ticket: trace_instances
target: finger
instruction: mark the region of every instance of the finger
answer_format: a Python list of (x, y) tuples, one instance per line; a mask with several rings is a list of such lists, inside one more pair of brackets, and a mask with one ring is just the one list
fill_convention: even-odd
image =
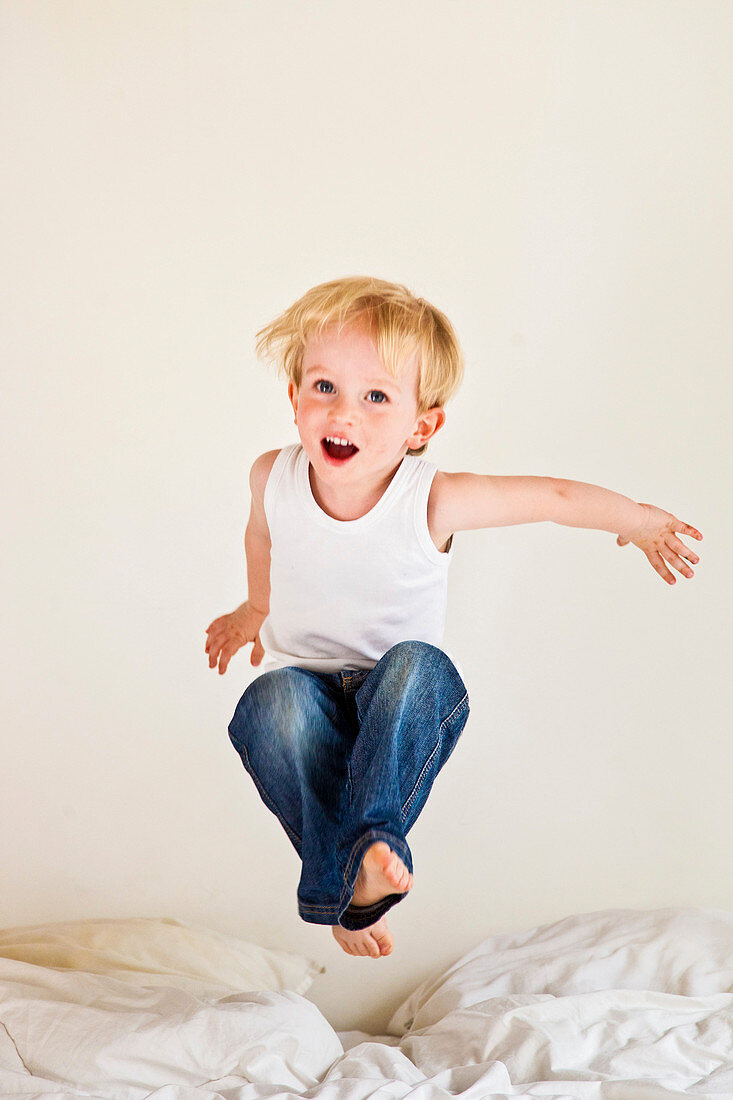
[(668, 541), (668, 545), (674, 550), (693, 564), (698, 564), (700, 559), (695, 553), (695, 552), (691, 550), (679, 539), (673, 536)]
[(259, 665), (264, 657), (265, 652), (258, 633), (255, 640), (250, 659), (253, 666)]
[(209, 651), (209, 667), (215, 667), (223, 647), (223, 643), (221, 639), (216, 639), (210, 644)]
[(647, 555), (648, 559), (653, 567), (666, 582), (672, 585), (676, 583), (675, 579), (671, 572), (667, 569), (661, 556), (657, 551), (650, 551)]
[(224, 674), (232, 657), (236, 652), (239, 647), (237, 645), (227, 644), (222, 648), (219, 664), (219, 673)]
[(674, 550), (670, 549), (669, 545), (665, 545), (661, 550), (662, 555), (666, 561), (676, 569), (684, 576), (690, 578), (694, 577), (694, 572), (682, 559)]
[(673, 529), (682, 533), (698, 539), (698, 540), (702, 540), (703, 536), (698, 530), (682, 521), (677, 520)]
[(227, 636), (224, 630), (217, 628), (212, 632), (207, 641), (205, 649), (211, 654), (217, 655), (226, 641)]

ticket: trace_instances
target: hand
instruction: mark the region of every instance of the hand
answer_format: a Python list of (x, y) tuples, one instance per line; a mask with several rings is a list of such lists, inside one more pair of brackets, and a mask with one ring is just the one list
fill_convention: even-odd
[(206, 628), (207, 638), (205, 649), (209, 656), (209, 667), (214, 669), (219, 662), (219, 674), (224, 674), (232, 656), (245, 644), (254, 643), (249, 662), (254, 666), (259, 665), (264, 657), (264, 650), (259, 637), (259, 629), (267, 615), (255, 609), (246, 602), (233, 612), (217, 618)]
[(694, 576), (693, 571), (683, 562), (682, 557), (694, 564), (699, 563), (699, 557), (678, 538), (675, 532), (680, 532), (702, 541), (703, 535), (691, 526), (678, 519), (672, 514), (650, 504), (641, 504), (646, 512), (645, 519), (637, 530), (625, 537), (618, 535), (616, 545), (623, 546), (631, 542), (644, 552), (653, 567), (670, 585), (676, 582), (672, 574), (664, 565), (665, 560), (683, 575), (689, 578)]

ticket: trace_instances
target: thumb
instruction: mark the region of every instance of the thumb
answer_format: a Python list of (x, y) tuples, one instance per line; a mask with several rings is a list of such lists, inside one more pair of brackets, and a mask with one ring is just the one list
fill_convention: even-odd
[(630, 540), (628, 538), (624, 539), (620, 534), (616, 541), (618, 546), (624, 546), (628, 544)]
[(259, 634), (257, 634), (255, 638), (250, 660), (252, 665), (255, 666), (260, 664), (264, 656), (264, 649), (260, 640)]

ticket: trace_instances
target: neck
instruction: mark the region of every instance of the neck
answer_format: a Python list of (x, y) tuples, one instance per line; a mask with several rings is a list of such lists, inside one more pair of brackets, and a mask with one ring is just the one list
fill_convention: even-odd
[(352, 486), (334, 487), (318, 479), (313, 465), (309, 463), (309, 481), (314, 498), (319, 507), (332, 518), (343, 521), (352, 521), (360, 518), (372, 510), (384, 494), (401, 464), (402, 460), (387, 474), (379, 475), (368, 484), (358, 483)]

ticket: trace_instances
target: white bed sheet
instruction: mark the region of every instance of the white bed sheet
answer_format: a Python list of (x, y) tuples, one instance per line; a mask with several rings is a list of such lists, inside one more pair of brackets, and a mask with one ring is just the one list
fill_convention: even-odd
[(15, 959), (0, 959), (0, 1094), (3, 1098), (81, 1096), (120, 1100), (255, 1100), (274, 1096), (323, 1100), (434, 1100), (455, 1095), (470, 1100), (510, 1097), (570, 1097), (615, 1100), (660, 1100), (682, 1096), (733, 1096), (733, 915), (711, 910), (614, 911), (582, 915), (513, 936), (492, 936), (441, 975), (420, 986), (395, 1013), (387, 1037), (334, 1031), (315, 1006), (302, 995), (285, 989), (204, 996), (170, 986), (140, 986), (105, 975), (56, 970)]

